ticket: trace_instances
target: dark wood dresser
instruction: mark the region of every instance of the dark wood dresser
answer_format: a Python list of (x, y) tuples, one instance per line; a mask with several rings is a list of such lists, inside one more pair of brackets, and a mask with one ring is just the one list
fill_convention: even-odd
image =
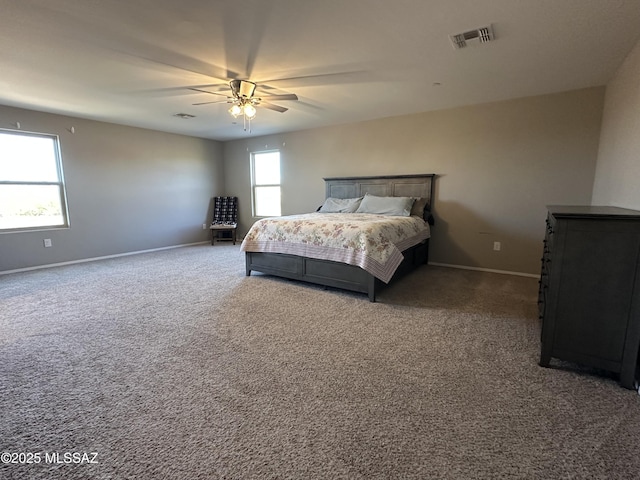
[(552, 358), (563, 360), (618, 373), (622, 387), (634, 389), (640, 341), (640, 211), (611, 207), (583, 206), (549, 206), (544, 244), (538, 304), (542, 326), (540, 366), (549, 366)]

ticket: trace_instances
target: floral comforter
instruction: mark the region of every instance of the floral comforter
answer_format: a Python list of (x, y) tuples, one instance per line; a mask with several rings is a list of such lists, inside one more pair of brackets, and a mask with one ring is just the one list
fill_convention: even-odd
[(254, 224), (242, 242), (241, 250), (248, 252), (265, 252), (290, 254), (312, 258), (335, 261), (359, 266), (384, 282), (389, 282), (403, 258), (402, 251), (430, 237), (429, 225), (422, 219), (416, 216), (405, 217), (355, 213), (311, 213), (282, 217), (264, 218)]

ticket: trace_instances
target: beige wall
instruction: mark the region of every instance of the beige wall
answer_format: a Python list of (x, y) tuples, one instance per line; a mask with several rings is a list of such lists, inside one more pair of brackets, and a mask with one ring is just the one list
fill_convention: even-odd
[[(221, 144), (214, 141), (21, 109), (0, 106), (0, 128), (15, 129), (18, 121), (22, 130), (55, 134), (60, 138), (71, 228), (0, 234), (0, 271), (4, 271), (199, 242), (207, 240), (209, 232), (202, 229), (202, 224), (209, 221), (211, 213), (211, 197), (223, 193), (223, 165)], [(52, 239), (52, 248), (43, 248), (43, 238)]]
[(599, 151), (593, 193), (593, 204), (615, 206), (636, 209), (640, 209), (640, 39), (617, 72), (613, 80), (607, 85)]
[[(534, 274), (538, 273), (547, 204), (590, 204), (593, 185), (604, 95), (604, 87), (569, 92), (359, 123), (228, 142), (224, 146), (226, 194), (240, 196), (240, 233), (245, 232), (255, 220), (251, 214), (249, 152), (280, 148), (282, 162), (283, 215), (313, 211), (324, 199), (323, 176), (437, 173), (434, 208), (436, 219), (431, 245), (431, 262)], [(494, 240), (502, 242), (502, 250), (496, 253), (492, 249)]]

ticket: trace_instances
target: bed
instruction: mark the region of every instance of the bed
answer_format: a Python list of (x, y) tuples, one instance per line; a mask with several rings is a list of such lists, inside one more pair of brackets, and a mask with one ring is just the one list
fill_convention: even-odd
[[(434, 174), (325, 178), (325, 204), (314, 214), (286, 216), (258, 220), (246, 235), (241, 248), (245, 253), (247, 277), (254, 271), (300, 281), (367, 294), (370, 301), (374, 302), (381, 288), (397, 280), (405, 274), (428, 262), (430, 227), (433, 223), (432, 204)], [(372, 258), (369, 253), (353, 254), (342, 252), (339, 248), (329, 249), (334, 254), (326, 255), (313, 245), (314, 241), (305, 240), (305, 244), (294, 248), (288, 242), (288, 248), (284, 248), (281, 236), (282, 232), (298, 231), (310, 222), (310, 217), (321, 222), (324, 229), (332, 232), (351, 231), (360, 220), (373, 220), (375, 227), (367, 225), (366, 231), (381, 235), (375, 228), (386, 228), (384, 235), (392, 235), (392, 230), (406, 230), (412, 233), (410, 238), (394, 237), (390, 253), (382, 253), (382, 246), (375, 255), (387, 256), (383, 258)], [(411, 206), (411, 216), (393, 217), (386, 215), (368, 215), (360, 212), (360, 207), (356, 213), (322, 213), (330, 202), (349, 202), (358, 198), (363, 202), (379, 201), (383, 197), (402, 197), (388, 200), (393, 202), (408, 198), (417, 199)], [(401, 227), (386, 225), (386, 219), (404, 223)], [(269, 233), (270, 240), (260, 237), (261, 231)], [(354, 224), (338, 225), (342, 218)], [(345, 244), (356, 240), (341, 240)], [(391, 264), (391, 273), (386, 264)]]

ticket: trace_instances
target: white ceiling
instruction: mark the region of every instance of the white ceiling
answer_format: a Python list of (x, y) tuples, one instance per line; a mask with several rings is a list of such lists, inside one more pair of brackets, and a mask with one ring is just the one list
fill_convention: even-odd
[[(220, 140), (276, 133), (576, 89), (606, 84), (640, 36), (640, 0), (149, 0), (0, 0), (0, 104)], [(192, 91), (188, 87), (220, 88), (231, 78), (251, 79), (267, 93), (296, 93), (300, 100), (279, 102), (290, 110), (281, 113), (259, 108), (250, 134), (228, 114), (226, 104), (192, 106), (218, 97)], [(448, 36), (492, 23), (496, 38), (494, 42), (454, 50)], [(175, 113), (195, 114), (196, 118), (185, 120), (175, 117)]]

